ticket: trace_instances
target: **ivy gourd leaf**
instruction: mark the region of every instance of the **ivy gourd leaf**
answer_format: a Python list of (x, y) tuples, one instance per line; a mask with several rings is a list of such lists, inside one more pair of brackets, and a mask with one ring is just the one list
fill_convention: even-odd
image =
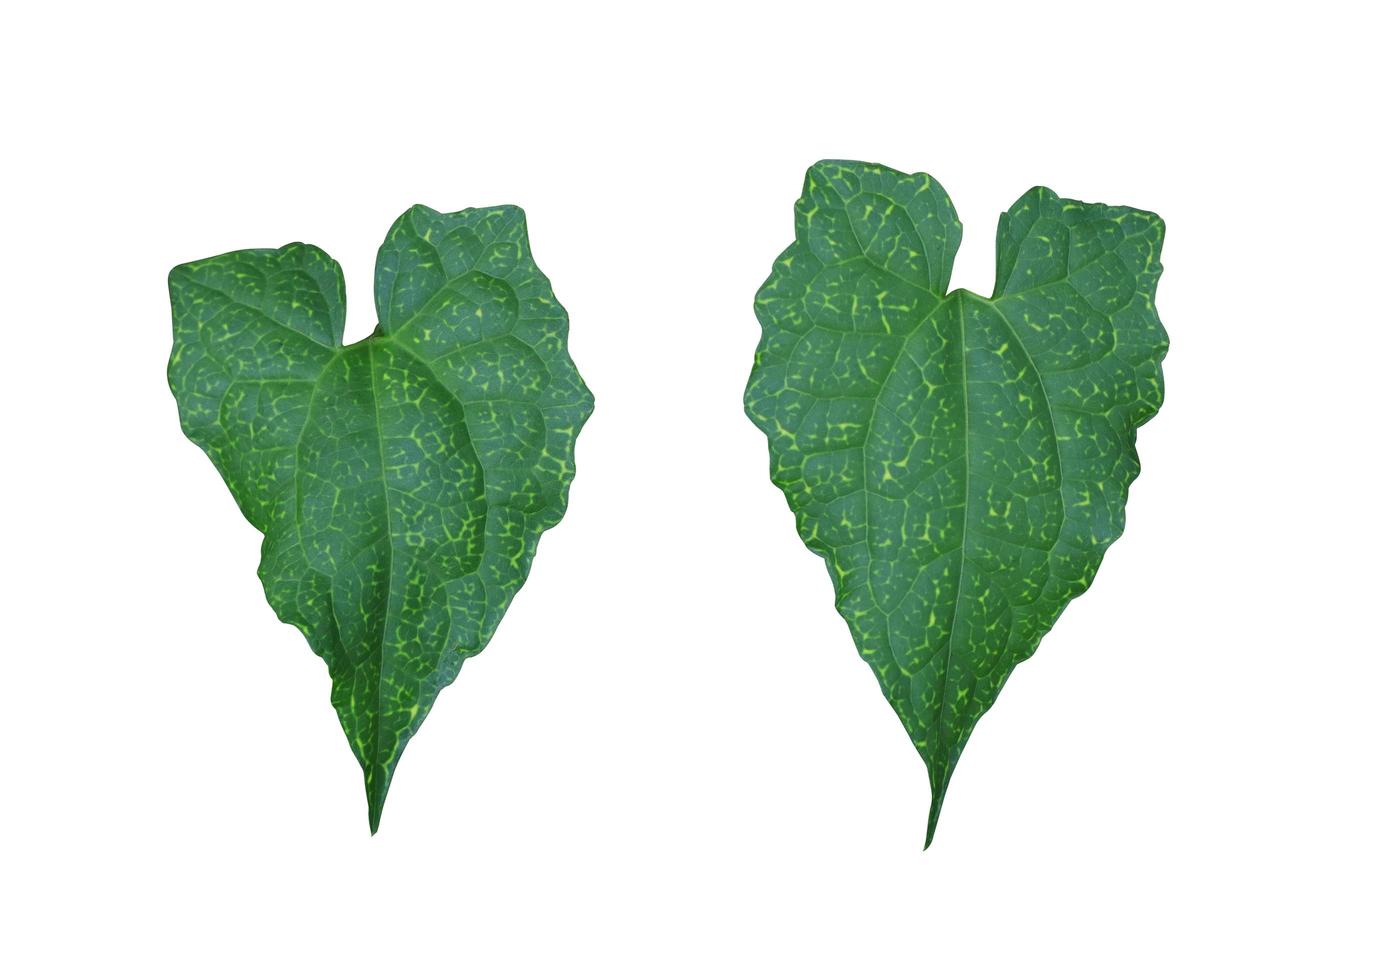
[(567, 316), (531, 256), (523, 211), (513, 205), (444, 213), (416, 205), (395, 222), (378, 254), (374, 291), (379, 325), (368, 339), (343, 347), (344, 283), (339, 264), (311, 244), (238, 251), (178, 266), (169, 274), (174, 340), (168, 374), (185, 434), (210, 456), (247, 520), (265, 534), (259, 571), (268, 601), (280, 619), (299, 628), (331, 672), (333, 705), (364, 774), (371, 831), (375, 834), (396, 764), (442, 688), (454, 681), (465, 659), (482, 651), (527, 575), (541, 533), (561, 519), (574, 469), (575, 440), (594, 403), (567, 352)]
[(810, 168), (796, 210), (796, 240), (778, 258), (754, 305), (763, 333), (744, 400), (749, 417), (768, 437), (773, 482), (785, 493), (806, 546), (825, 560), (834, 584), (837, 608), (928, 768), (932, 793), (926, 847), (934, 835), (946, 790), (967, 739), (1017, 663), (1029, 658), (1068, 602), (1088, 588), (1106, 549), (1122, 532), (1128, 487), (1139, 472), (1134, 431), (1156, 413), (1164, 396), (1161, 367), (1168, 340), (1154, 308), (1164, 224), (1153, 213), (1063, 199), (1042, 186), (1030, 190), (1000, 218), (993, 297), (947, 288), (962, 229), (949, 197), (933, 178), (860, 162), (824, 161)]

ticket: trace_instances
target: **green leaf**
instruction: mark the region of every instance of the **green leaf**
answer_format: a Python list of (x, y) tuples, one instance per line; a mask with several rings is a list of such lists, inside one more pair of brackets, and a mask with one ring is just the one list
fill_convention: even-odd
[(810, 168), (796, 210), (796, 242), (781, 254), (755, 302), (763, 333), (746, 394), (747, 415), (769, 438), (772, 481), (785, 492), (805, 544), (825, 560), (835, 587), (837, 608), (929, 769), (932, 797), (926, 845), (933, 837), (948, 783), (969, 735), (1016, 665), (1030, 656), (1070, 600), (1088, 588), (1106, 549), (1122, 532), (1128, 487), (1139, 472), (1134, 431), (1159, 410), (1167, 338), (1153, 305), (1164, 224), (1151, 212), (1062, 199), (1042, 186), (1028, 192), (999, 220), (996, 287), (991, 298), (947, 287), (962, 228), (947, 194), (931, 177), (858, 162), (825, 161)]
[(265, 535), (259, 574), (278, 618), (299, 628), (330, 670), (333, 706), (364, 772), (371, 830), (375, 832), (396, 764), (442, 688), (454, 681), (464, 660), (483, 649), (528, 573), (540, 534), (562, 518), (574, 469), (574, 441), (592, 409), (592, 398), (567, 353), (567, 316), (531, 257), (523, 211), (511, 205), (443, 214), (417, 205), (395, 222), (378, 254), (375, 295), (379, 327), (362, 342), (343, 347), (344, 283), (338, 263), (310, 244), (238, 251), (178, 266), (170, 274), (174, 343), (168, 373), (186, 435), (210, 456), (247, 519)]

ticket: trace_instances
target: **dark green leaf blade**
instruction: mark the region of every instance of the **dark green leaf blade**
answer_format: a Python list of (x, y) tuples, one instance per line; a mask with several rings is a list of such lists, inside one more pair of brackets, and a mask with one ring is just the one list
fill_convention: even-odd
[(259, 573), (278, 618), (299, 628), (331, 671), (333, 704), (364, 773), (371, 828), (374, 834), (398, 759), (442, 688), (454, 680), (464, 660), (483, 649), (528, 573), (540, 535), (565, 513), (578, 433), (592, 411), (592, 398), (567, 353), (567, 316), (531, 257), (523, 212), (508, 206), (444, 214), (416, 205), (394, 224), (380, 252), (376, 278), (379, 327), (367, 340), (343, 348), (344, 290), (340, 267), (321, 251), (306, 244), (235, 252), (176, 267), (169, 277), (175, 336), (168, 374), (185, 433), (211, 457), (248, 520), (265, 534)]
[(1061, 199), (1045, 188), (1034, 188), (1003, 215), (998, 229), (998, 284), (990, 300), (964, 290), (946, 291), (961, 228), (946, 194), (930, 177), (863, 163), (827, 160), (810, 168), (796, 211), (796, 241), (778, 258), (755, 303), (763, 333), (746, 393), (747, 415), (769, 438), (772, 479), (786, 494), (803, 541), (828, 565), (840, 613), (929, 769), (932, 795), (926, 847), (933, 837), (948, 784), (967, 739), (1015, 666), (1030, 656), (1068, 602), (1088, 587), (1108, 546), (1122, 533), (1128, 487), (1138, 472), (1134, 430), (1158, 411), (1163, 391), (1160, 365), (1168, 340), (1153, 306), (1164, 226), (1149, 212)]

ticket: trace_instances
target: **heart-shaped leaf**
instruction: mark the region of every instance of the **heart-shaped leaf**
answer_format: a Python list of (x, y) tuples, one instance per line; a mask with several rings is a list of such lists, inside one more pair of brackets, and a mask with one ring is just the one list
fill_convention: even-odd
[(397, 762), (442, 688), (453, 681), (465, 659), (483, 650), (528, 572), (540, 534), (562, 518), (574, 469), (575, 439), (592, 410), (592, 398), (567, 353), (567, 317), (530, 253), (523, 211), (510, 205), (442, 214), (418, 205), (396, 221), (378, 255), (375, 290), (379, 327), (362, 342), (343, 347), (344, 283), (338, 263), (312, 245), (243, 250), (179, 266), (169, 275), (175, 341), (168, 371), (184, 431), (212, 459), (247, 519), (265, 535), (259, 574), (278, 618), (299, 628), (330, 669), (333, 706), (364, 772), (371, 830), (374, 834)]
[(962, 229), (949, 198), (935, 180), (864, 163), (833, 161), (811, 167), (796, 209), (796, 242), (781, 254), (755, 302), (763, 333), (746, 394), (747, 413), (769, 439), (773, 482), (785, 492), (806, 546), (826, 560), (841, 615), (929, 769), (932, 797), (926, 845), (932, 840), (948, 784), (969, 735), (1016, 665), (1030, 656), (1070, 600), (1087, 589), (1108, 546), (1122, 533), (1128, 486), (1139, 473), (1134, 432), (1160, 408), (1166, 336), (1154, 306), (1164, 225), (1150, 212), (1062, 199), (1046, 188), (1031, 189), (1001, 218), (997, 239), (997, 281), (992, 298), (947, 288)]

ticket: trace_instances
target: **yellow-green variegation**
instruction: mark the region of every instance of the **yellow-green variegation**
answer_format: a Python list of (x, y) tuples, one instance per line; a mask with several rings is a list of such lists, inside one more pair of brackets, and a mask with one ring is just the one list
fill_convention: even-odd
[(397, 762), (443, 688), (455, 679), (464, 660), (483, 649), (530, 569), (539, 536), (564, 514), (578, 432), (592, 411), (592, 398), (567, 353), (567, 316), (531, 256), (523, 211), (510, 205), (443, 214), (417, 205), (396, 221), (378, 255), (374, 288), (379, 327), (366, 340), (343, 347), (344, 283), (338, 263), (310, 244), (238, 251), (178, 266), (169, 275), (175, 340), (168, 375), (186, 435), (210, 456), (247, 519), (265, 535), (259, 572), (270, 604), (279, 618), (298, 627), (331, 672), (333, 705), (364, 773), (371, 829), (374, 834)]
[(796, 241), (778, 257), (754, 307), (764, 332), (746, 393), (746, 412), (769, 439), (772, 480), (785, 492), (805, 544), (827, 562), (841, 615), (929, 769), (932, 797), (926, 844), (933, 837), (948, 783), (969, 735), (1016, 665), (1030, 656), (1070, 600), (1087, 589), (1108, 546), (1122, 533), (1129, 485), (1139, 472), (1135, 430), (1155, 414), (1164, 394), (1160, 367), (1168, 342), (1154, 306), (1163, 233), (1162, 221), (1150, 212), (1063, 199), (1044, 187), (1033, 188), (1002, 215), (997, 236), (997, 283), (991, 298), (947, 287), (962, 228), (947, 194), (931, 177), (858, 162), (825, 161), (810, 168), (796, 210)]

